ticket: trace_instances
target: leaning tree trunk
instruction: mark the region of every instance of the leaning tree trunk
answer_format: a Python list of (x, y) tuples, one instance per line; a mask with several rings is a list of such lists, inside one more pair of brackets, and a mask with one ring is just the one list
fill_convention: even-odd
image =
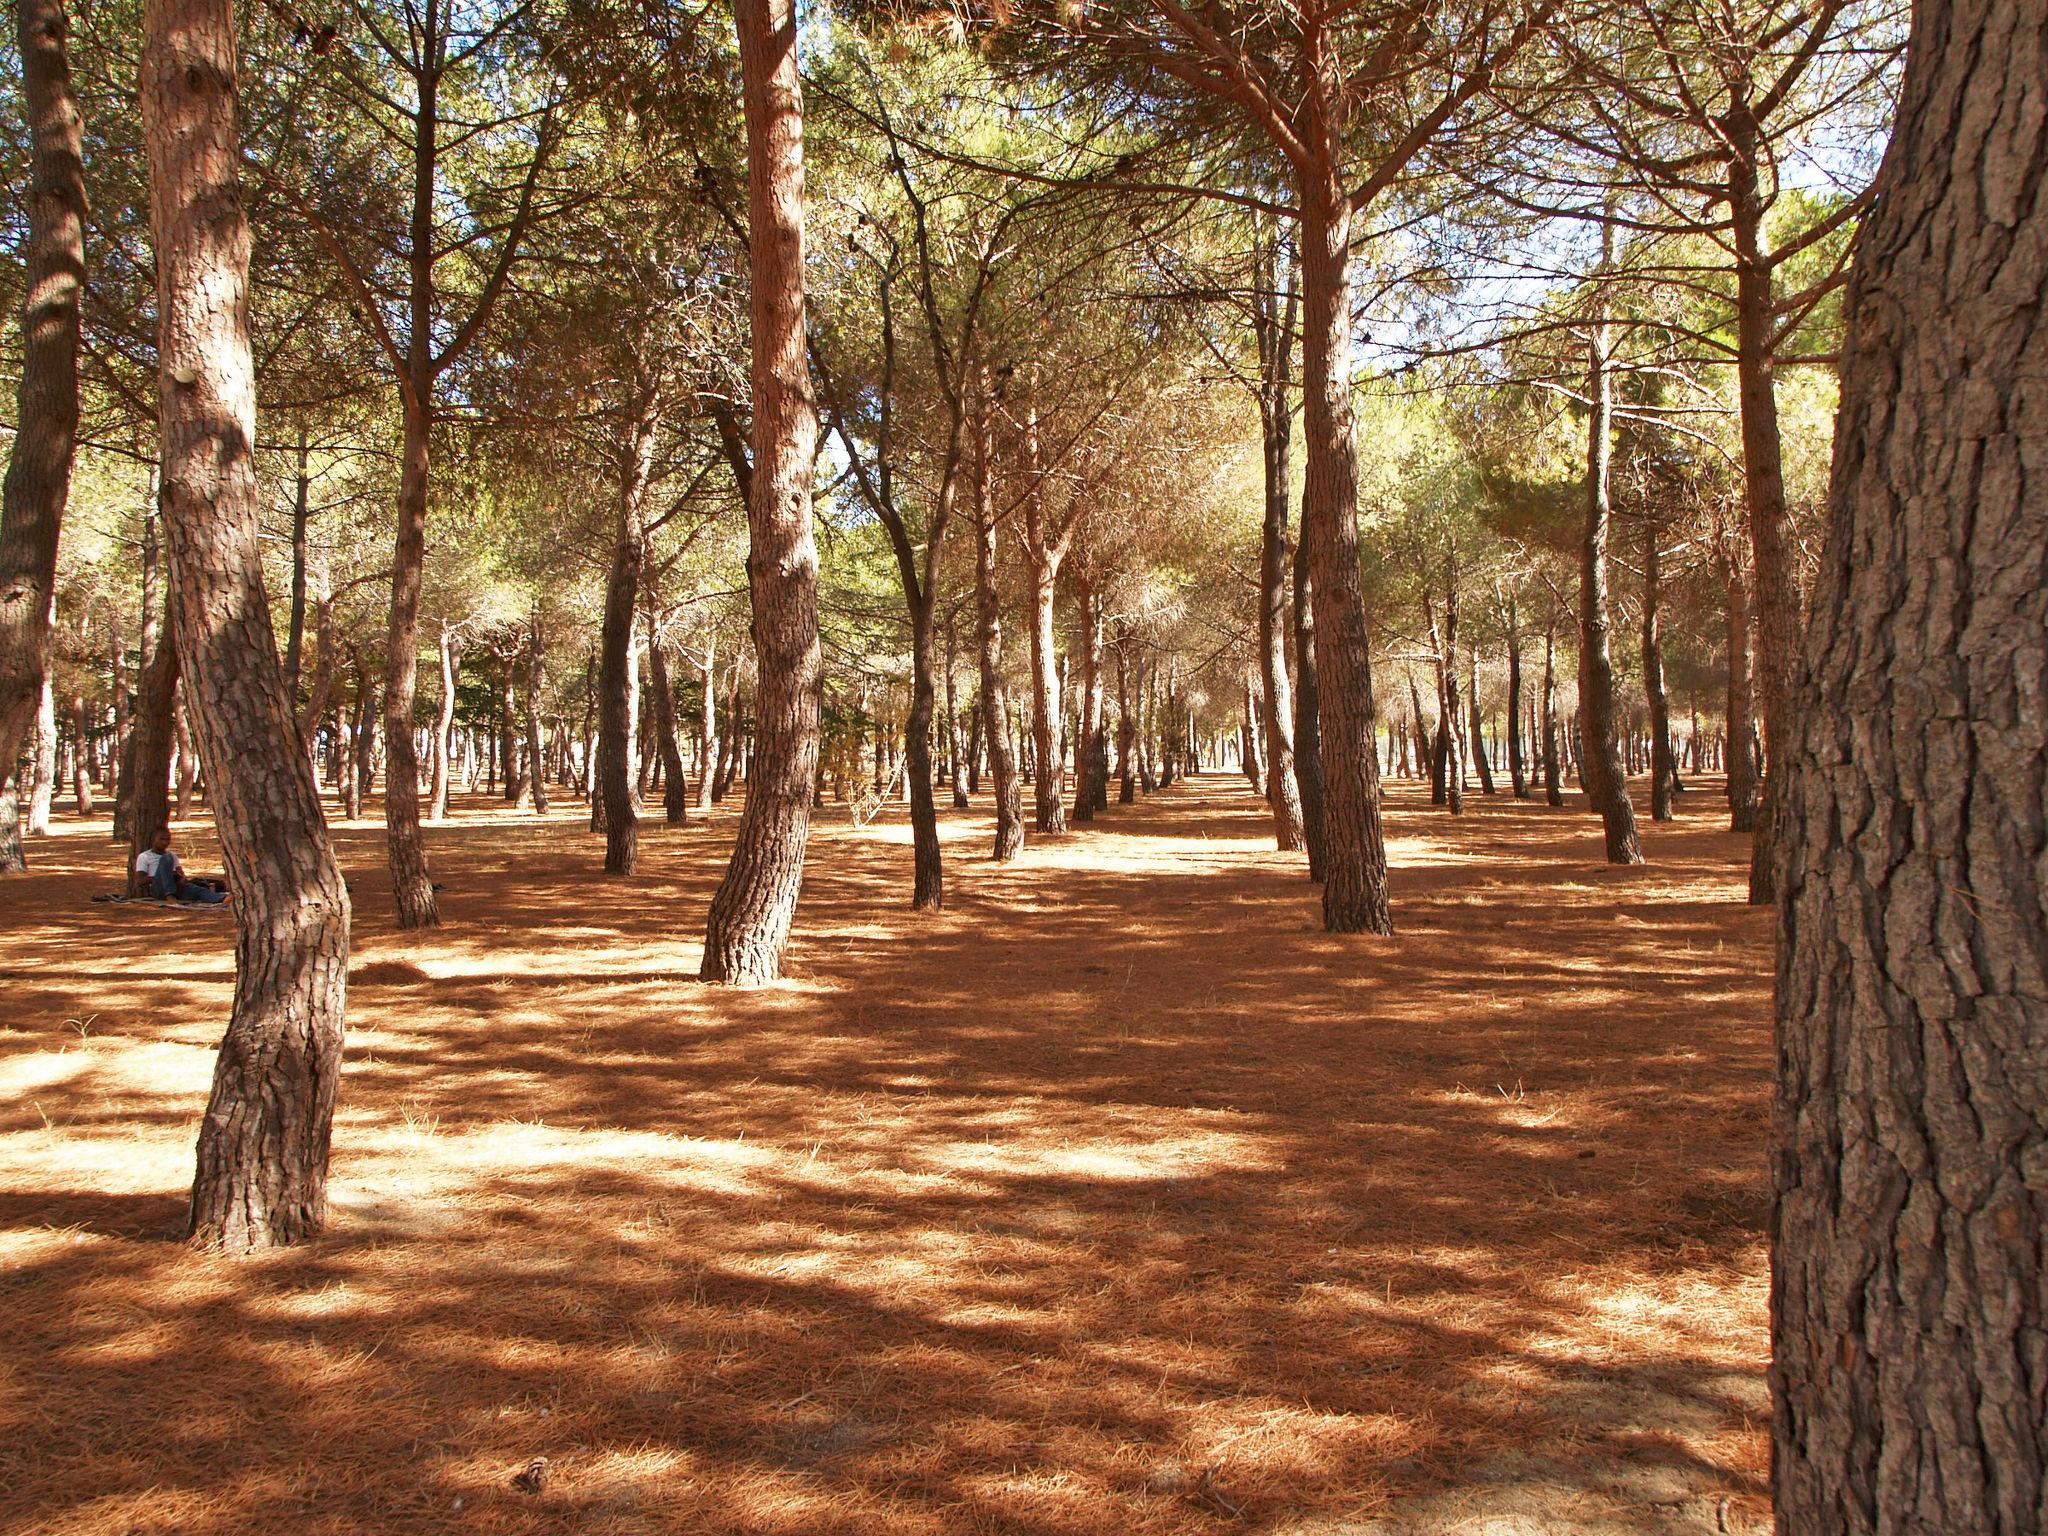
[(1915, 7), (1898, 120), (1850, 280), (1829, 516), (1793, 733), (1769, 773), (1784, 780), (1773, 1165), (1773, 1446), (1778, 1530), (2038, 1536), (2048, 1525), (2048, 1391), (2048, 886), (2042, 882), (2048, 731), (2039, 689), (2048, 671), (2048, 479), (2041, 459), (2048, 440), (2048, 313), (2040, 302), (2048, 228), (2048, 138), (2042, 134), (2043, 27), (2038, 0), (1921, 0)]
[(247, 280), (250, 239), (242, 202), (232, 87), (237, 65), (231, 0), (149, 0), (139, 88), (149, 160), (158, 293), (159, 409), (165, 526), (171, 568), (176, 652), (183, 660), (236, 914), (236, 988), (199, 1139), (188, 1234), (197, 1245), (244, 1251), (295, 1242), (324, 1223), (331, 1123), (342, 1053), (350, 910), (278, 660), (263, 581), (259, 494), (254, 465), (255, 397)]
[[(1349, 199), (1336, 168), (1342, 124), (1320, 120), (1318, 165), (1302, 174), (1300, 187), (1306, 468), (1302, 537), (1313, 579), (1317, 711), (1322, 769), (1321, 822), (1324, 927), (1327, 931), (1392, 933), (1393, 923), (1388, 903), (1368, 634), (1360, 586), (1355, 449), (1350, 394)], [(1336, 113), (1339, 93), (1334, 79), (1313, 94), (1325, 112)]]
[(1624, 865), (1644, 862), (1616, 736), (1608, 578), (1608, 547), (1611, 519), (1610, 487), (1612, 391), (1608, 336), (1596, 327), (1588, 339), (1591, 362), (1586, 512), (1581, 544), (1580, 627), (1580, 743), (1582, 778), (1591, 806), (1602, 818), (1608, 863)]
[(1008, 727), (1008, 700), (1002, 674), (1003, 650), (1000, 594), (996, 585), (996, 530), (990, 500), (992, 431), (984, 388), (977, 433), (975, 476), (977, 630), (980, 707), (995, 806), (994, 858), (1001, 863), (1015, 859), (1024, 843), (1020, 785)]
[(812, 528), (811, 475), (816, 426), (806, 358), (804, 309), (802, 109), (793, 0), (735, 0), (749, 161), (753, 432), (748, 564), (757, 660), (755, 744), (732, 860), (711, 904), (702, 970), (703, 978), (747, 984), (778, 978), (801, 884), (820, 745), (820, 657), (817, 606), (817, 559)]
[(34, 722), (47, 677), (59, 534), (68, 496), (79, 416), (78, 371), (80, 299), (85, 277), (82, 130), (68, 62), (68, 23), (62, 0), (18, 0), (16, 21), (30, 159), (23, 279), (22, 339), (15, 434), (0, 496), (0, 872), (22, 870), (17, 777), (21, 746)]
[(660, 417), (651, 389), (639, 393), (623, 455), (613, 557), (608, 576), (600, 639), (598, 771), (592, 817), (601, 816), (606, 838), (605, 873), (632, 875), (637, 861), (637, 805), (632, 778), (635, 693), (633, 654), (635, 620), (644, 554), (644, 506)]

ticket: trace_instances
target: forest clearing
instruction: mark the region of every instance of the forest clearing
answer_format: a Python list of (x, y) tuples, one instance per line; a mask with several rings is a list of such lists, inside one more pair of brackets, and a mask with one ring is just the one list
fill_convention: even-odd
[[(1746, 849), (1703, 784), (1630, 870), (1600, 863), (1597, 820), (1501, 797), (1452, 825), (1405, 785), (1387, 807), (1400, 933), (1368, 951), (1322, 933), (1300, 855), (1276, 853), (1242, 776), (1210, 772), (1001, 866), (981, 855), (986, 813), (948, 813), (959, 892), (935, 921), (880, 899), (909, 857), (900, 811), (863, 830), (820, 818), (786, 986), (734, 996), (697, 984), (690, 932), (728, 851), (731, 824), (650, 833), (641, 875), (592, 901), (597, 857), (572, 824), (467, 803), (432, 837), (451, 926), (422, 945), (379, 918), (377, 829), (349, 822), (335, 834), (359, 910), (328, 1242), (253, 1262), (188, 1263), (178, 1246), (197, 1119), (231, 982), (230, 924), (217, 915), (90, 905), (109, 877), (103, 827), (63, 826), (41, 854), (49, 897), (0, 884), (0, 961), (14, 1005), (0, 1031), (0, 1268), (6, 1287), (0, 1529), (58, 1533), (294, 1531), (1090, 1532), (1747, 1532), (1766, 1528), (1762, 1151), (1767, 1117), (1769, 916), (1743, 904)], [(510, 1481), (536, 1455), (551, 1473), (531, 1497)]]
[(2048, 1536), (2048, 5), (2021, 0), (14, 0), (0, 62), (0, 449), (0, 1536), (754, 1533), (828, 1536)]

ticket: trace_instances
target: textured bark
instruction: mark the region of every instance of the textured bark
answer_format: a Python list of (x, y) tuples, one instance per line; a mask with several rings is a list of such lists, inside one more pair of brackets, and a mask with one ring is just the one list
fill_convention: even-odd
[(1754, 722), (1752, 627), (1749, 587), (1741, 558), (1730, 550), (1720, 556), (1727, 595), (1729, 676), (1726, 709), (1727, 724), (1726, 769), (1731, 831), (1754, 831), (1758, 811), (1758, 766), (1752, 742)]
[(821, 668), (810, 482), (816, 424), (806, 360), (804, 307), (802, 109), (793, 0), (735, 0), (749, 164), (753, 433), (748, 568), (758, 669), (754, 751), (732, 859), (711, 905), (702, 970), (703, 978), (746, 984), (778, 977), (801, 883), (819, 755)]
[(1107, 768), (1105, 725), (1105, 691), (1102, 667), (1103, 621), (1099, 588), (1095, 571), (1085, 565), (1079, 571), (1076, 585), (1079, 614), (1081, 671), (1078, 701), (1079, 720), (1076, 737), (1073, 821), (1092, 821), (1097, 809), (1106, 806)]
[(1541, 747), (1542, 769), (1546, 803), (1554, 808), (1563, 806), (1559, 745), (1559, 730), (1556, 705), (1555, 634), (1554, 624), (1546, 629), (1541, 704)]
[(283, 670), (288, 695), (296, 702), (300, 684), (308, 588), (308, 537), (310, 514), (309, 446), (305, 426), (301, 423), (297, 438), (291, 545), (292, 555), (292, 574), (289, 615)]
[(605, 873), (620, 875), (633, 874), (637, 859), (637, 803), (632, 780), (635, 695), (637, 691), (632, 649), (644, 551), (644, 508), (660, 416), (651, 389), (639, 392), (619, 466), (620, 484), (613, 556), (608, 576), (600, 640), (598, 768), (592, 818), (601, 817), (606, 836)]
[[(126, 820), (129, 832), (126, 867), (132, 870), (134, 858), (170, 822), (169, 777), (173, 738), (173, 713), (180, 661), (171, 623), (153, 621), (143, 627), (145, 640), (154, 640), (154, 648), (144, 655), (131, 731)], [(170, 582), (159, 581), (167, 606), (175, 601)], [(165, 606), (166, 620), (173, 610)]]
[(719, 752), (716, 697), (716, 636), (707, 629), (700, 667), (702, 694), (700, 709), (700, 760), (696, 799), (697, 809), (707, 811), (712, 807), (715, 773)]
[(971, 756), (970, 746), (961, 727), (956, 688), (957, 640), (955, 620), (957, 608), (947, 620), (944, 672), (946, 729), (952, 802), (955, 809), (967, 809), (970, 804), (968, 789), (968, 760)]
[(2048, 35), (2037, 0), (1924, 0), (1916, 6), (1898, 120), (1845, 302), (1847, 328), (1828, 527), (1808, 633), (1806, 677), (1771, 777), (1783, 780), (1773, 1238), (1775, 1504), (1780, 1531), (2038, 1534), (2048, 1527), (2048, 922), (2048, 725), (2039, 690), (2048, 671), (2048, 311), (2048, 138), (2043, 132)]
[(1118, 710), (1118, 743), (1116, 773), (1119, 783), (1118, 801), (1122, 804), (1133, 804), (1136, 798), (1136, 783), (1133, 764), (1135, 742), (1137, 734), (1129, 685), (1128, 636), (1120, 635), (1115, 645)]
[(0, 484), (0, 873), (22, 869), (17, 778), (21, 748), (36, 718), (48, 673), (57, 552), (72, 470), (79, 416), (78, 363), (80, 300), (85, 278), (82, 127), (70, 76), (68, 22), (61, 0), (18, 0), (15, 18), (30, 155), (17, 420), (4, 482)]
[(1320, 809), (1324, 924), (1326, 931), (1391, 933), (1394, 927), (1388, 903), (1368, 635), (1360, 587), (1355, 449), (1350, 394), (1350, 199), (1336, 168), (1343, 136), (1334, 42), (1318, 23), (1307, 44), (1322, 87), (1313, 93), (1308, 137), (1317, 149), (1316, 164), (1301, 169), (1299, 194), (1302, 265), (1306, 474), (1301, 533), (1313, 580), (1316, 697), (1323, 779)]
[(235, 118), (236, 51), (230, 0), (152, 0), (147, 8), (139, 87), (151, 175), (151, 210), (158, 278), (161, 457), (177, 655), (182, 655), (236, 914), (236, 992), (199, 1138), (188, 1234), (196, 1245), (244, 1251), (297, 1241), (324, 1223), (332, 1114), (341, 1061), (350, 908), (281, 672), (264, 588), (254, 450), (255, 401), (247, 284), (249, 233), (242, 209)]
[(1617, 740), (1608, 584), (1608, 547), (1611, 523), (1610, 478), (1612, 426), (1612, 383), (1607, 336), (1596, 329), (1587, 340), (1591, 362), (1588, 393), (1593, 405), (1589, 415), (1585, 516), (1581, 544), (1579, 694), (1580, 773), (1592, 808), (1602, 818), (1608, 863), (1635, 864), (1643, 861)]
[[(400, 490), (396, 512), (391, 595), (386, 644), (383, 704), (387, 758), (385, 792), (386, 845), (398, 925), (403, 930), (438, 926), (440, 918), (425, 854), (418, 791), (418, 766), (413, 733), (414, 698), (417, 684), (419, 612), (424, 568), (430, 426), (426, 396), (432, 383), (416, 376), (406, 395)], [(425, 358), (431, 326), (416, 315), (413, 349), (419, 360)], [(416, 213), (415, 241), (421, 240), (419, 217)]]
[(54, 691), (51, 678), (46, 671), (41, 684), (31, 753), (32, 777), (26, 824), (29, 837), (48, 836), (57, 775), (57, 722)]
[(993, 857), (1001, 863), (1015, 858), (1025, 842), (1020, 789), (1008, 725), (1009, 703), (1002, 673), (1003, 645), (1000, 596), (996, 583), (996, 533), (990, 494), (992, 433), (985, 392), (976, 433), (975, 474), (977, 645), (983, 731), (994, 796), (996, 822)]
[(1035, 553), (1031, 565), (1032, 590), (1031, 631), (1034, 826), (1039, 833), (1058, 834), (1067, 831), (1064, 803), (1064, 750), (1061, 738), (1063, 709), (1055, 639), (1054, 612), (1059, 555), (1043, 551)]

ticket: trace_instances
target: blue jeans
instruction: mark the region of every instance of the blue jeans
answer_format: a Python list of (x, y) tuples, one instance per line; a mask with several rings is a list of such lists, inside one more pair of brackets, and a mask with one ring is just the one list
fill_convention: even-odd
[(184, 879), (181, 864), (168, 854), (159, 859), (152, 881), (152, 895), (161, 898), (173, 898), (179, 902), (216, 904), (226, 901), (226, 893), (192, 883)]

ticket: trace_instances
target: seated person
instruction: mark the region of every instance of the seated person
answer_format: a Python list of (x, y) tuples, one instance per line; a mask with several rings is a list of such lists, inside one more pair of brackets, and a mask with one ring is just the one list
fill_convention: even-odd
[(188, 878), (178, 855), (170, 850), (170, 832), (166, 826), (158, 830), (148, 847), (137, 855), (134, 868), (139, 894), (192, 903), (215, 904), (227, 901), (225, 883), (218, 881), (195, 882)]

